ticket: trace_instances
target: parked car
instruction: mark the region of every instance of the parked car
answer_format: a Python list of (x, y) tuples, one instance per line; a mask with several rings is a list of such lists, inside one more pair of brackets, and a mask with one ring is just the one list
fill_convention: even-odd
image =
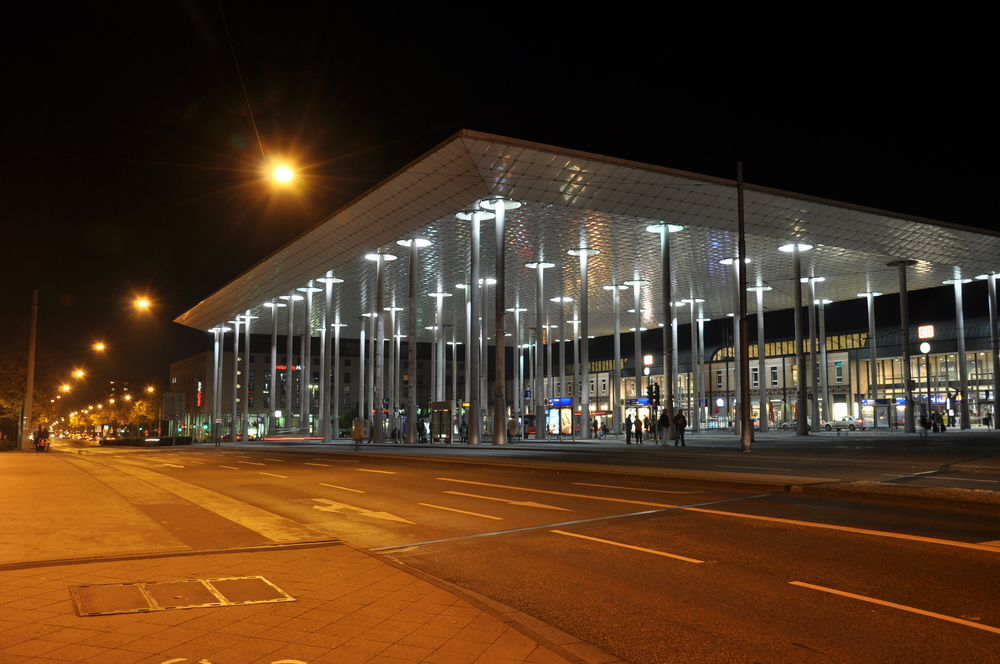
[[(780, 426), (782, 430), (787, 430), (794, 429), (798, 426), (795, 419), (783, 422)], [(811, 418), (807, 418), (806, 422), (808, 431), (812, 431)]]
[(845, 429), (852, 431), (859, 429), (863, 429), (863, 422), (861, 419), (850, 416), (845, 416), (837, 420), (824, 422), (823, 428), (827, 431)]

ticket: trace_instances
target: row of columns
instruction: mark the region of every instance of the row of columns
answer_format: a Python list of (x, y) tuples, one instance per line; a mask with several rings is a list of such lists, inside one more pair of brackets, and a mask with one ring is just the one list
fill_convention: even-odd
[[(822, 310), (829, 300), (817, 299), (816, 284), (822, 281), (821, 277), (801, 277), (801, 252), (810, 250), (812, 246), (802, 243), (793, 243), (780, 248), (793, 254), (793, 278), (796, 285), (794, 297), (796, 358), (799, 378), (798, 382), (797, 433), (804, 436), (807, 432), (806, 415), (806, 375), (810, 376), (814, 396), (821, 393), (826, 397), (828, 391), (826, 372), (817, 371), (817, 365), (825, 368), (825, 317)], [(507, 210), (517, 208), (518, 202), (500, 197), (493, 197), (480, 202), (480, 208), (460, 213), (459, 218), (470, 222), (471, 236), (470, 284), (480, 284), (479, 265), (479, 239), (481, 222), (493, 218), (496, 222), (497, 244), (497, 273), (495, 293), (495, 353), (494, 408), (494, 444), (504, 444), (506, 440), (506, 426), (505, 343), (505, 311), (514, 311), (516, 335), (520, 330), (519, 313), (522, 309), (507, 310), (504, 305), (505, 293), (505, 268), (504, 217)], [(293, 391), (294, 387), (293, 345), (295, 301), (305, 300), (305, 323), (302, 335), (302, 371), (306, 372), (300, 382), (299, 432), (307, 435), (311, 400), (311, 347), (312, 295), (324, 290), (310, 285), (295, 290), (307, 293), (305, 297), (293, 292), (264, 304), (271, 309), (272, 318), (270, 427), (274, 428), (279, 393), (277, 377), (277, 309), (288, 307), (286, 345), (287, 364), (285, 378), (289, 423), (294, 409)], [(322, 326), (320, 330), (321, 378), (318, 388), (320, 397), (319, 418), (323, 439), (328, 440), (335, 436), (331, 429), (331, 418), (335, 423), (339, 415), (338, 399), (329, 396), (339, 394), (339, 372), (334, 372), (334, 384), (331, 384), (330, 355), (334, 354), (334, 366), (339, 367), (339, 342), (341, 323), (332, 320), (333, 296), (333, 285), (342, 281), (329, 273), (326, 277), (316, 280), (325, 284), (325, 304)], [(683, 227), (671, 224), (657, 224), (646, 229), (661, 235), (661, 278), (663, 283), (666, 321), (663, 332), (664, 406), (671, 420), (676, 402), (676, 358), (674, 354), (677, 321), (673, 309), (668, 236)], [(470, 404), (469, 411), (477, 419), (476, 426), (469, 425), (469, 442), (474, 445), (481, 442), (481, 428), (477, 423), (482, 411), (480, 405), (483, 396), (479, 379), (481, 359), (480, 339), (484, 337), (481, 328), (481, 288), (467, 287), (466, 341), (467, 349), (466, 394)], [(376, 291), (375, 312), (370, 314), (371, 335), (369, 368), (370, 376), (366, 383), (371, 386), (370, 403), (366, 403), (367, 390), (362, 390), (364, 412), (380, 411), (385, 391), (383, 384), (384, 366), (384, 317), (378, 314), (384, 310), (384, 263), (397, 257), (380, 252), (367, 256), (376, 262)], [(534, 398), (537, 418), (536, 437), (544, 437), (543, 407), (544, 395), (541, 344), (550, 345), (550, 335), (546, 334), (544, 303), (544, 269), (554, 267), (554, 263), (539, 261), (524, 265), (537, 272), (536, 293), (536, 318), (533, 363), (529, 352), (529, 365), (534, 367)], [(620, 384), (621, 352), (620, 348), (619, 293), (630, 286), (634, 288), (636, 395), (642, 395), (641, 371), (642, 367), (640, 287), (651, 282), (637, 278), (622, 283), (603, 287), (613, 292), (615, 348), (614, 367), (612, 373), (613, 395), (616, 404), (621, 403)], [(579, 258), (581, 283), (580, 321), (570, 321), (579, 325), (574, 335), (574, 344), (581, 338), (585, 340), (589, 337), (587, 266), (589, 257), (600, 252), (586, 246), (568, 252)], [(729, 259), (733, 267), (738, 300), (743, 289), (756, 291), (758, 316), (758, 368), (762, 395), (767, 393), (764, 384), (763, 291), (770, 288), (762, 285), (748, 288), (744, 284), (738, 260)], [(439, 292), (430, 294), (437, 298), (434, 395), (437, 400), (442, 400), (444, 394), (443, 301), (450, 293)], [(242, 371), (234, 364), (233, 381), (233, 432), (236, 433), (235, 418), (238, 412), (239, 376), (243, 376), (242, 422), (239, 433), (245, 441), (248, 435), (249, 417), (248, 379), (249, 359), (245, 353)], [(231, 328), (220, 326), (211, 329), (215, 336), (215, 364), (213, 380), (214, 410), (214, 437), (217, 441), (220, 435), (221, 405), (218, 396), (221, 392), (222, 345), (225, 333)], [(418, 247), (430, 244), (425, 240), (402, 240), (398, 242), (410, 248), (410, 286), (408, 318), (409, 338), (416, 339), (416, 277), (418, 273)], [(867, 299), (868, 308), (871, 396), (878, 399), (878, 386), (877, 349), (874, 331), (874, 298), (881, 294), (872, 290), (857, 294)], [(916, 429), (913, 410), (912, 381), (909, 367), (910, 353), (908, 333), (903, 333), (903, 377), (906, 395), (905, 431), (912, 432)], [(804, 282), (809, 288), (809, 309), (810, 339), (819, 339), (819, 363), (816, 358), (817, 344), (810, 342), (811, 371), (806, 372), (802, 333), (802, 314), (801, 286)], [(1000, 375), (997, 347), (997, 318), (996, 273), (976, 277), (989, 280), (991, 331), (991, 344), (993, 348), (994, 376)], [(888, 263), (899, 270), (901, 327), (905, 331), (909, 329), (909, 315), (907, 301), (906, 268), (916, 263), (912, 259)], [(234, 357), (239, 358), (240, 342), (240, 326), (243, 325), (244, 349), (249, 349), (251, 320), (257, 318), (248, 310), (227, 323), (234, 325)], [(965, 352), (962, 298), (962, 284), (971, 280), (957, 278), (944, 283), (954, 283), (958, 330), (959, 356), (964, 358)], [(965, 363), (960, 361), (960, 388), (962, 392), (960, 423), (961, 428), (968, 428), (970, 424), (967, 390), (967, 370)], [(412, 384), (408, 396), (407, 412), (416, 413), (416, 396), (415, 381), (416, 371), (415, 342), (409, 345), (409, 374)], [(694, 306), (702, 300), (692, 297), (681, 301), (691, 306), (692, 349), (700, 348), (700, 329), (706, 319), (698, 317)], [(574, 353), (575, 365), (582, 373), (582, 384), (589, 387), (589, 367), (588, 344), (584, 341), (581, 353)], [(520, 412), (524, 414), (523, 395), (520, 388), (523, 384), (523, 359), (519, 337), (515, 342), (517, 349), (518, 403)], [(581, 422), (581, 434), (589, 438), (589, 389), (583, 389), (580, 396), (580, 412), (587, 421)], [(699, 404), (704, 391), (701, 381), (702, 371), (694, 370), (694, 396)], [(813, 399), (812, 418), (817, 423), (825, 417), (829, 419), (829, 411), (820, 414), (819, 398)], [(391, 318), (393, 348), (398, 348), (394, 312), (399, 309), (393, 308)], [(562, 355), (562, 372), (563, 394), (568, 394), (565, 385), (565, 365), (566, 351)], [(407, 428), (407, 442), (415, 442), (416, 426)], [(766, 429), (767, 418), (762, 397), (761, 430)], [(373, 435), (374, 442), (381, 442), (382, 434), (381, 427), (376, 426)], [(394, 352), (390, 357), (390, 373), (395, 375)], [(565, 303), (572, 300), (567, 295), (551, 299)], [(699, 430), (699, 418), (693, 416), (692, 429)], [(819, 307), (819, 330), (814, 329), (817, 321), (815, 306)], [(548, 352), (549, 368), (547, 375), (552, 376), (551, 365), (552, 354)], [(361, 375), (365, 376), (364, 357), (361, 353)], [(741, 316), (736, 316), (736, 332), (740, 330)], [(829, 409), (829, 398), (822, 398), (823, 406)], [(363, 350), (365, 331), (362, 325), (361, 346)], [(562, 342), (567, 343), (563, 325)], [(695, 353), (694, 357), (702, 359), (702, 353)], [(394, 385), (393, 394), (397, 394), (398, 385)], [(817, 385), (817, 374), (823, 385)], [(332, 401), (333, 413), (329, 410)]]

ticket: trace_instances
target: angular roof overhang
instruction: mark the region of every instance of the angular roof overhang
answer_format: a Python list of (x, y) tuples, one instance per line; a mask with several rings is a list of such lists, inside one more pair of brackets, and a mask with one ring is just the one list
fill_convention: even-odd
[[(552, 323), (579, 317), (580, 271), (578, 259), (566, 252), (584, 246), (599, 250), (588, 262), (589, 334), (599, 336), (613, 332), (612, 297), (602, 286), (639, 278), (651, 281), (640, 292), (643, 327), (659, 326), (665, 321), (659, 237), (645, 228), (661, 221), (685, 226), (683, 231), (670, 235), (672, 299), (699, 298), (697, 317), (721, 318), (735, 310), (732, 268), (719, 262), (737, 254), (737, 183), (656, 166), (464, 130), (437, 146), (229, 283), (176, 319), (185, 326), (206, 330), (251, 310), (257, 316), (250, 329), (255, 333), (271, 333), (271, 313), (261, 305), (331, 275), (344, 280), (333, 287), (334, 321), (346, 324), (344, 335), (356, 338), (362, 315), (375, 309), (375, 264), (364, 256), (377, 250), (395, 254), (401, 259), (386, 263), (384, 307), (406, 307), (409, 289), (408, 249), (396, 240), (420, 237), (431, 242), (419, 251), (417, 290), (418, 328), (421, 340), (432, 338), (425, 328), (435, 323), (436, 300), (427, 294), (446, 290), (457, 295), (445, 304), (445, 323), (464, 330), (464, 295), (456, 286), (470, 280), (470, 224), (455, 217), (484, 197), (502, 195), (523, 203), (506, 215), (506, 307), (527, 308), (521, 326), (534, 326), (536, 273), (523, 265), (537, 260), (555, 263), (545, 274), (545, 299), (565, 294), (575, 299), (563, 312), (547, 307)], [(767, 311), (793, 307), (792, 257), (777, 248), (793, 241), (815, 247), (801, 254), (803, 276), (823, 277), (817, 296), (835, 301), (854, 299), (862, 291), (899, 292), (898, 269), (887, 264), (902, 259), (916, 261), (908, 271), (908, 290), (938, 287), (945, 280), (1000, 270), (1000, 234), (745, 184), (744, 195), (748, 286), (770, 286), (763, 299)], [(491, 277), (495, 268), (495, 242), (492, 222), (482, 223), (481, 276)], [(634, 320), (631, 291), (622, 291), (622, 313), (625, 329)], [(323, 295), (313, 295), (313, 330), (322, 325)], [(688, 306), (677, 309), (681, 323), (690, 319)], [(279, 309), (279, 332), (286, 330), (285, 309)], [(748, 307), (755, 312), (755, 297), (751, 294)], [(405, 331), (405, 315), (397, 318)]]

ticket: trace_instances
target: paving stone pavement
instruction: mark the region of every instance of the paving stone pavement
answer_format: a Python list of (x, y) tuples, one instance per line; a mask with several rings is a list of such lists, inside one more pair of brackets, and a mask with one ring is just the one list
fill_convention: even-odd
[[(335, 663), (340, 664), (427, 662), (441, 664), (615, 662), (619, 660), (550, 627), (497, 604), (487, 605), (473, 596), (464, 597), (414, 573), (341, 543), (89, 560), (0, 566), (0, 661), (4, 663), (180, 664), (184, 662), (207, 664)], [(261, 575), (297, 601), (80, 617), (69, 588), (76, 586)]]
[[(0, 664), (368, 664), (615, 663), (617, 658), (518, 611), (396, 563), (338, 541), (283, 543), (206, 551), (180, 549), (152, 519), (143, 523), (116, 492), (59, 456), (0, 453), (0, 631)], [(72, 589), (86, 585), (151, 583), (260, 575), (296, 601), (80, 616)]]

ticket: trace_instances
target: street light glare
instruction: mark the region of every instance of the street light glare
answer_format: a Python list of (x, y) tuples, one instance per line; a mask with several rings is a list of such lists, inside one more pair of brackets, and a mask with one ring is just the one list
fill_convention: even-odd
[(286, 184), (290, 182), (294, 179), (295, 175), (294, 171), (288, 165), (277, 165), (272, 171), (272, 176), (277, 183), (282, 184)]
[(137, 298), (134, 303), (137, 308), (142, 309), (148, 308), (150, 305), (150, 301), (144, 298)]

